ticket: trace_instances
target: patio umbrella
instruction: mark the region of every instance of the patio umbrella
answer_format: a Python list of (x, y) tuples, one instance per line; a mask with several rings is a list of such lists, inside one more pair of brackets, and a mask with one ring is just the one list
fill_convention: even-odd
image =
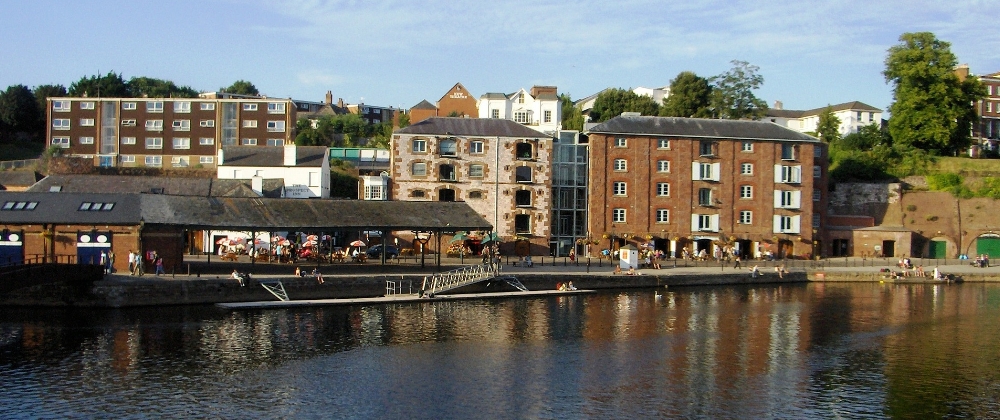
[(492, 232), (486, 235), (485, 235), (481, 242), (486, 243), (494, 241), (498, 241), (498, 243), (500, 239), (498, 236), (495, 232)]
[(215, 244), (224, 245), (229, 245), (230, 241), (229, 238), (223, 237), (225, 238), (221, 238), (215, 242), (217, 243)]
[(348, 245), (355, 247), (361, 247), (366, 246), (365, 243), (360, 240), (356, 240), (352, 242)]
[(460, 231), (455, 234), (453, 238), (449, 243), (451, 243), (468, 240), (469, 238), (465, 231)]

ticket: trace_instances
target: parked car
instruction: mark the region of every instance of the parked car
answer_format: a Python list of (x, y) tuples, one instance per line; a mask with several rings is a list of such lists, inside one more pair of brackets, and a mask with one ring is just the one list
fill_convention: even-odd
[[(380, 243), (369, 248), (366, 252), (368, 258), (376, 259), (381, 258), (382, 250), (382, 246)], [(386, 247), (386, 258), (394, 258), (398, 257), (399, 253), (399, 249), (396, 247), (391, 245)]]

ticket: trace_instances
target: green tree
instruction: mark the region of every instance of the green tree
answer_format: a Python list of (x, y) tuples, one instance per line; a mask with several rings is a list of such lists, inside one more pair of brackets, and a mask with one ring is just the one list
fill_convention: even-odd
[(397, 124), (398, 128), (404, 128), (410, 125), (410, 115), (407, 113), (403, 113), (401, 112), (398, 117)]
[(28, 87), (18, 84), (9, 87), (0, 94), (0, 129), (5, 139), (11, 140), (18, 135), (32, 136), (37, 131), (39, 118), (36, 100), (34, 95)]
[(744, 61), (734, 60), (730, 62), (734, 67), (726, 72), (712, 78), (713, 87), (712, 102), (714, 117), (722, 119), (760, 119), (768, 109), (766, 103), (755, 96), (753, 92), (758, 89), (764, 82), (763, 76), (759, 75), (759, 68)]
[(889, 130), (894, 141), (926, 150), (936, 150), (954, 152), (968, 145), (971, 124), (976, 119), (973, 103), (985, 97), (985, 88), (975, 77), (968, 77), (963, 82), (953, 70), (958, 60), (950, 50), (950, 43), (938, 40), (931, 32), (903, 33), (899, 39), (900, 43), (890, 48), (885, 62), (886, 68), (883, 73), (887, 81), (894, 85), (894, 101), (890, 106)]
[(832, 107), (828, 106), (819, 115), (819, 119), (815, 135), (827, 144), (838, 141), (840, 138), (840, 128), (841, 120), (834, 113)]
[(637, 112), (645, 116), (653, 116), (658, 115), (659, 110), (659, 106), (651, 97), (637, 94), (630, 90), (620, 89), (608, 89), (598, 95), (590, 112), (591, 119), (595, 122), (602, 122), (620, 115), (624, 112)]
[(575, 130), (582, 131), (584, 120), (581, 110), (575, 106), (569, 94), (560, 94), (559, 97), (561, 107), (562, 121), (562, 128), (566, 130)]
[(41, 85), (35, 87), (33, 92), (37, 105), (39, 119), (37, 123), (38, 128), (44, 132), (44, 128), (46, 123), (47, 101), (48, 98), (59, 97), (67, 97), (67, 91), (65, 87), (61, 85)]
[(857, 132), (851, 133), (844, 137), (836, 141), (830, 142), (834, 145), (843, 150), (858, 150), (862, 151), (871, 149), (877, 145), (891, 145), (892, 143), (887, 131), (878, 124), (869, 124), (859, 128)]
[(166, 80), (146, 77), (133, 77), (127, 82), (133, 94), (138, 97), (144, 96), (154, 98), (167, 98), (171, 97), (186, 98), (194, 98), (198, 96), (198, 92), (189, 86), (177, 86), (174, 82)]
[(671, 82), (669, 96), (664, 99), (664, 103), (659, 112), (659, 116), (695, 118), (710, 118), (712, 114), (711, 110), (712, 88), (707, 79), (698, 76), (694, 73), (689, 71), (682, 71)]
[(70, 96), (81, 97), (85, 96), (90, 97), (133, 97), (135, 96), (127, 82), (123, 79), (121, 75), (113, 72), (110, 72), (103, 76), (96, 75), (88, 77), (84, 77), (70, 85), (68, 92)]
[(228, 93), (244, 95), (259, 95), (259, 92), (252, 82), (240, 79), (242, 80), (238, 80), (228, 87), (219, 89), (221, 92)]

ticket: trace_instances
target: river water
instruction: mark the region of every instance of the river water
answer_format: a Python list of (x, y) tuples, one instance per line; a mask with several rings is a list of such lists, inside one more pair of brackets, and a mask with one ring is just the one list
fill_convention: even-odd
[(209, 307), (175, 307), (120, 310), (0, 310), (0, 418), (210, 417), (215, 418), (674, 418), (1000, 418), (1000, 285), (805, 284), (801, 285), (624, 290), (563, 297), (231, 312)]

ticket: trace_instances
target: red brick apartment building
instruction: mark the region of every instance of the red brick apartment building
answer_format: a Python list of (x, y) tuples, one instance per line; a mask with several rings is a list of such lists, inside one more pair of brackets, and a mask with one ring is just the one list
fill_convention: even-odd
[(978, 113), (980, 117), (980, 121), (973, 126), (973, 136), (979, 138), (981, 143), (987, 144), (989, 148), (996, 150), (1000, 145), (1000, 72), (991, 74), (980, 77), (980, 81), (986, 86), (987, 92), (987, 96), (976, 104)]
[(88, 98), (65, 97), (47, 99), (47, 144), (64, 148), (68, 155), (94, 159), (94, 165), (107, 166), (185, 167), (198, 165), (214, 168), (218, 150), (225, 145), (264, 146), (282, 146), (293, 143), (297, 109), (290, 99), (256, 98)]
[(591, 156), (590, 162), (589, 237), (599, 242), (598, 250), (631, 242), (636, 245), (650, 243), (669, 254), (680, 254), (684, 247), (693, 252), (703, 249), (710, 255), (719, 247), (731, 246), (745, 256), (755, 256), (758, 252), (769, 251), (780, 257), (808, 257), (819, 253), (827, 187), (827, 147), (816, 138), (767, 122), (655, 117), (619, 116), (592, 128), (589, 136)]

